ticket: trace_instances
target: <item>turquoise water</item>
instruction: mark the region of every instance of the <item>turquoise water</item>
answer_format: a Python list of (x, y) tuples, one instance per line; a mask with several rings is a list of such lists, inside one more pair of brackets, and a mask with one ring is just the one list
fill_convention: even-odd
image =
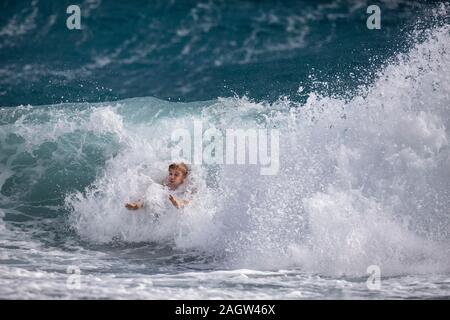
[(368, 1), (131, 1), (127, 2), (98, 0), (80, 2), (82, 30), (68, 30), (66, 26), (66, 9), (72, 1), (41, 1), (3, 1), (0, 12), (0, 44), (1, 78), (0, 106), (15, 106), (21, 104), (41, 105), (64, 102), (103, 101), (142, 96), (150, 96), (165, 99), (189, 101), (208, 100), (223, 96), (247, 94), (254, 99), (276, 99), (283, 94), (297, 100), (297, 91), (300, 84), (305, 88), (305, 93), (313, 89), (322, 89), (334, 92), (345, 93), (359, 83), (370, 81), (370, 74), (391, 55), (408, 45), (406, 36), (422, 17), (429, 25), (429, 10), (439, 4), (431, 1), (391, 1), (382, 6), (382, 31), (368, 30), (366, 26)]
[[(366, 1), (228, 2), (116, 2), (88, 1), (80, 3), (82, 30), (69, 31), (65, 25), (67, 1), (2, 2), (0, 16), (0, 298), (173, 298), (278, 299), (325, 298), (354, 299), (449, 298), (450, 216), (450, 44), (449, 5), (442, 2), (395, 1), (382, 4), (382, 30), (366, 29)], [(168, 210), (155, 222), (152, 209), (133, 215), (122, 204), (139, 195), (151, 181), (162, 178), (172, 158), (174, 130), (184, 128), (191, 132), (196, 121), (224, 132), (229, 128), (279, 129), (279, 172), (264, 177), (255, 165), (194, 165), (190, 179), (200, 191), (195, 202), (182, 211)], [(374, 266), (381, 271), (380, 287), (368, 286), (368, 270)]]

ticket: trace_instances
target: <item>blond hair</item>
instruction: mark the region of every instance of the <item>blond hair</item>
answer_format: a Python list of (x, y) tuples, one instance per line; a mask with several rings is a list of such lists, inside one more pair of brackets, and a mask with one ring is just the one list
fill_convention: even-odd
[(181, 162), (179, 163), (173, 163), (169, 165), (169, 170), (173, 169), (174, 170), (178, 170), (182, 172), (185, 178), (188, 175), (189, 171), (189, 169), (185, 163)]

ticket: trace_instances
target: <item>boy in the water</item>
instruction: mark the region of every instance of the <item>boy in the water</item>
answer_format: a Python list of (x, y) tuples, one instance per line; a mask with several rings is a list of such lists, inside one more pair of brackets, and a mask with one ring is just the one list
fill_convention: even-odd
[[(169, 173), (167, 177), (163, 183), (163, 185), (168, 187), (172, 191), (179, 190), (185, 181), (185, 178), (188, 176), (189, 170), (185, 163), (179, 162), (181, 163), (172, 163), (169, 167)], [(190, 201), (186, 199), (177, 199), (172, 193), (168, 198), (173, 205), (178, 209), (182, 208), (187, 205)], [(131, 203), (126, 203), (125, 207), (131, 210), (137, 210), (144, 207), (144, 201), (139, 200)]]

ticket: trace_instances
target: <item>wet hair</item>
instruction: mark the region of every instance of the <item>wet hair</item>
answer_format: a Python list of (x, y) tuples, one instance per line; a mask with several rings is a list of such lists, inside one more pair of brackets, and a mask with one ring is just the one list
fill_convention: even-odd
[(186, 177), (187, 176), (189, 172), (189, 167), (188, 169), (187, 165), (182, 162), (178, 163), (173, 163), (169, 165), (169, 170), (173, 169), (174, 170), (178, 170), (182, 172), (184, 177)]

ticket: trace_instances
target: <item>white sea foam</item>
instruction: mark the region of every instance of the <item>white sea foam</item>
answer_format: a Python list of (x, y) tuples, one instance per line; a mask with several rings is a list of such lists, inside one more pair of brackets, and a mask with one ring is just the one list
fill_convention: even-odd
[[(125, 138), (127, 146), (120, 154), (109, 161), (103, 173), (86, 193), (75, 193), (67, 199), (73, 210), (74, 225), (79, 234), (93, 241), (108, 242), (116, 238), (126, 241), (149, 241), (172, 242), (179, 248), (200, 248), (226, 257), (223, 263), (227, 266), (271, 269), (296, 265), (309, 271), (330, 274), (363, 275), (369, 265), (379, 265), (385, 274), (448, 271), (450, 186), (449, 146), (450, 110), (450, 43), (448, 26), (431, 30), (426, 41), (416, 43), (407, 54), (400, 54), (382, 69), (373, 85), (361, 89), (359, 94), (348, 100), (311, 93), (303, 106), (285, 99), (272, 104), (252, 102), (246, 98), (223, 98), (203, 108), (201, 113), (175, 109), (166, 116), (154, 116), (149, 124), (145, 118), (119, 126), (117, 120), (130, 111), (125, 100), (122, 110), (108, 110), (107, 122), (95, 121), (99, 128), (113, 126)], [(176, 210), (168, 211), (155, 223), (151, 214), (131, 213), (123, 207), (124, 202), (138, 197), (149, 184), (162, 177), (170, 161), (170, 133), (177, 128), (190, 126), (194, 120), (203, 120), (219, 129), (276, 127), (281, 130), (280, 173), (272, 177), (261, 177), (253, 166), (223, 166), (216, 168), (199, 168), (193, 175), (197, 182), (209, 186), (198, 194), (197, 204), (181, 213)]]

